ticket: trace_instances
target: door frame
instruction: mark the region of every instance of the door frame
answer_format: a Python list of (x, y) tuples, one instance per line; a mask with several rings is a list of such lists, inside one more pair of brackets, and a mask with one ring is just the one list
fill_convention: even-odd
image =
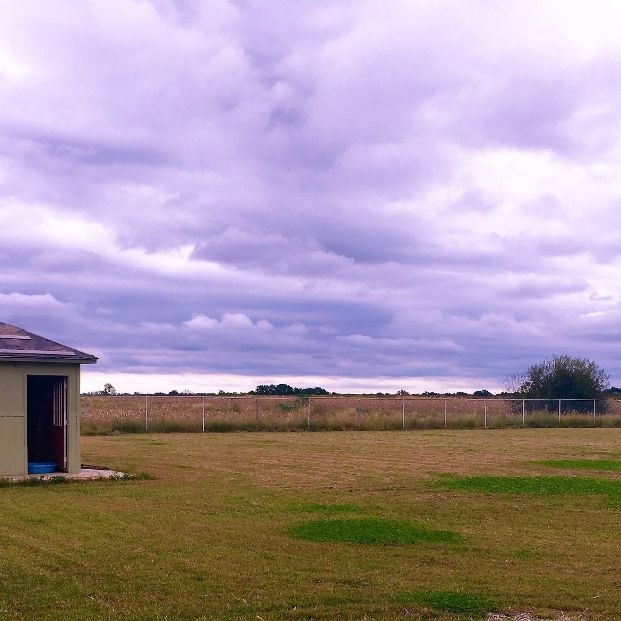
[[(25, 398), (24, 402), (25, 406), (25, 414), (24, 412), (25, 423), (24, 427), (25, 433), (26, 462), (28, 462), (28, 377), (47, 377), (56, 379), (53, 390), (52, 401), (52, 428), (63, 426), (62, 438), (63, 444), (61, 471), (67, 472), (69, 467), (68, 455), (69, 451), (68, 398), (69, 376), (64, 373), (55, 373), (44, 370), (38, 372), (31, 372), (29, 371), (25, 373)], [(56, 386), (62, 386), (61, 391), (59, 407), (61, 410), (60, 415), (60, 419), (56, 418), (59, 415), (54, 411), (56, 407)], [(57, 420), (61, 420), (63, 425), (56, 425)], [(49, 441), (54, 441), (52, 436)]]

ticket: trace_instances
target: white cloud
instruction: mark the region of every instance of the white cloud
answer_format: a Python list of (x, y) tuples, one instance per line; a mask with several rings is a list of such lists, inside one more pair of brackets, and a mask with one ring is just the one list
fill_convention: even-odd
[(189, 329), (210, 330), (216, 328), (219, 324), (218, 320), (214, 319), (203, 314), (193, 314), (191, 319), (184, 322), (183, 325)]
[(71, 306), (58, 300), (52, 295), (48, 293), (31, 295), (14, 292), (9, 293), (0, 293), (0, 307), (4, 313), (25, 312), (32, 312), (36, 313), (47, 312), (66, 312), (71, 310)]

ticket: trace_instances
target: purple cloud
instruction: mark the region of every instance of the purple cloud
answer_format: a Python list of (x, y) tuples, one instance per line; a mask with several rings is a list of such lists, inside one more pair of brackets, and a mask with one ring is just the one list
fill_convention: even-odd
[(256, 379), (310, 378), (333, 387), (501, 388), (507, 376), (548, 354), (565, 352), (595, 358), (620, 382), (618, 273), (621, 241), (614, 225), (621, 195), (618, 189), (621, 46), (615, 29), (621, 10), (615, 1), (592, 6), (557, 0), (534, 12), (518, 1), (494, 5), (482, 0), (458, 6), (451, 2), (299, 2), (290, 15), (274, 4), (218, 0), (208, 3), (167, 1), (56, 3), (49, 10), (32, 1), (0, 11), (0, 318), (101, 356), (92, 381), (120, 377), (120, 390), (193, 376), (193, 386), (251, 388)]

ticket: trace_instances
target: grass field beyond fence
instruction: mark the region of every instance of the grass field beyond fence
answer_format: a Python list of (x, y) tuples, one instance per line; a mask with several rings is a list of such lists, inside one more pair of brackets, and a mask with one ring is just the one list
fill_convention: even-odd
[(83, 461), (142, 476), (136, 480), (75, 482), (33, 486), (0, 486), (0, 620), (5, 621), (247, 621), (319, 621), (344, 620), (483, 621), (489, 612), (516, 616), (521, 613), (568, 621), (618, 621), (621, 617), (620, 577), (621, 555), (621, 429), (503, 429), (496, 431), (425, 430), (418, 432), (318, 433), (136, 434), (83, 437)]
[(558, 401), (550, 401), (451, 398), (437, 399), (381, 397), (315, 397), (307, 398), (281, 397), (121, 396), (83, 396), (82, 401), (82, 432), (87, 435), (121, 432), (174, 432), (223, 431), (362, 430), (388, 430), (399, 429), (541, 427), (621, 427), (621, 402), (613, 400), (601, 401), (562, 400), (559, 413)]

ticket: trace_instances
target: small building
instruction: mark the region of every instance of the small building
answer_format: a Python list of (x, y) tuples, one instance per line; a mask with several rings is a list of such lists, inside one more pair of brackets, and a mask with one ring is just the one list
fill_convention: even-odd
[(28, 464), (46, 462), (54, 464), (57, 472), (80, 473), (80, 365), (96, 363), (96, 357), (41, 337), (9, 324), (0, 322), (0, 477), (24, 475), (28, 473)]

